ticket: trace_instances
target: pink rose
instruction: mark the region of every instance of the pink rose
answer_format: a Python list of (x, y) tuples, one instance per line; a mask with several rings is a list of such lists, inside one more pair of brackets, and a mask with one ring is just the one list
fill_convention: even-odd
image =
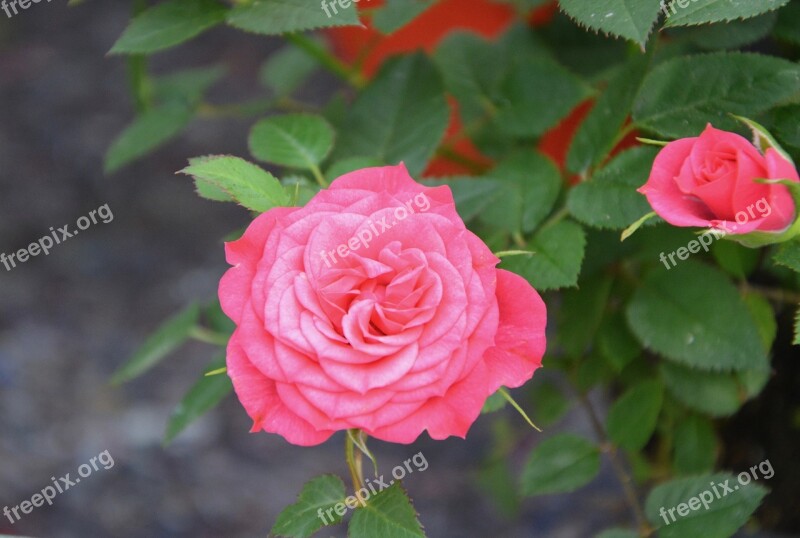
[(743, 234), (755, 231), (778, 232), (790, 227), (795, 218), (795, 204), (789, 191), (784, 185), (757, 183), (754, 179), (781, 179), (800, 180), (795, 166), (772, 147), (763, 154), (745, 138), (737, 134), (716, 129), (709, 124), (700, 137), (680, 139), (665, 146), (656, 158), (648, 182), (638, 191), (645, 194), (654, 211), (666, 221), (676, 226), (689, 226), (718, 228), (732, 234)]
[(432, 438), (464, 437), (488, 397), (501, 386), (516, 387), (529, 380), (540, 365), (545, 348), (546, 307), (536, 291), (520, 276), (494, 267), (499, 261), (479, 238), (468, 230), (457, 213), (449, 187), (428, 188), (416, 183), (402, 166), (364, 169), (340, 177), (302, 208), (283, 207), (270, 210), (254, 220), (240, 240), (226, 244), (227, 261), (233, 265), (220, 281), (219, 295), (224, 311), (237, 325), (227, 349), (228, 371), (239, 399), (254, 422), (252, 430), (278, 433), (296, 445), (320, 444), (338, 430), (359, 428), (369, 435), (390, 442), (411, 443), (426, 429)]

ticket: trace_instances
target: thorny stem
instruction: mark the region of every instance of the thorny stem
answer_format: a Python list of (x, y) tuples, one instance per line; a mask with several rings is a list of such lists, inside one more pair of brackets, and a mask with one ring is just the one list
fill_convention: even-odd
[(619, 459), (616, 447), (608, 439), (604, 428), (601, 423), (591, 402), (583, 392), (579, 392), (579, 397), (582, 404), (586, 410), (593, 428), (597, 436), (601, 442), (601, 448), (604, 453), (607, 454), (612, 465), (613, 470), (624, 491), (626, 499), (634, 515), (635, 520), (641, 536), (645, 537), (651, 535), (653, 530), (647, 522), (631, 477), (628, 473)]

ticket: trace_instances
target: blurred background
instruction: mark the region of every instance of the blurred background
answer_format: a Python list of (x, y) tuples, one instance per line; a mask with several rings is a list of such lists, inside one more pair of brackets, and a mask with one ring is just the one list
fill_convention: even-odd
[[(190, 178), (174, 175), (192, 156), (214, 153), (247, 154), (245, 134), (254, 118), (195, 120), (182, 137), (148, 157), (111, 175), (103, 174), (103, 154), (134, 113), (122, 59), (105, 55), (130, 19), (130, 6), (124, 2), (90, 2), (70, 9), (61, 1), (39, 3), (9, 19), (0, 11), (0, 252), (12, 253), (105, 204), (113, 211), (114, 221), (96, 226), (9, 271), (0, 265), (0, 507), (17, 505), (68, 472), (75, 479), (78, 467), (108, 449), (115, 466), (100, 470), (14, 524), (0, 517), (0, 534), (40, 537), (266, 537), (280, 510), (294, 501), (305, 481), (327, 471), (347, 477), (341, 434), (315, 448), (292, 447), (279, 436), (247, 433), (252, 424), (233, 396), (188, 429), (170, 447), (162, 447), (165, 424), (173, 408), (218, 351), (209, 345), (191, 342), (143, 378), (117, 388), (109, 385), (110, 376), (163, 320), (193, 300), (212, 300), (225, 268), (221, 238), (249, 222), (248, 212), (231, 205), (213, 203), (196, 197)], [(430, 537), (588, 537), (614, 524), (628, 525), (631, 517), (605, 458), (600, 479), (577, 493), (517, 501), (504, 498), (502, 487), (487, 496), (480, 487), (493, 477), (481, 464), (493, 451), (489, 420), (477, 421), (466, 442), (458, 439), (435, 443), (424, 437), (411, 446), (370, 443), (384, 473), (421, 450), (430, 465), (426, 471), (413, 473), (404, 481)], [(223, 103), (259, 97), (258, 67), (282, 42), (220, 27), (199, 40), (155, 56), (154, 71), (222, 64), (229, 70), (208, 98)], [(583, 414), (571, 411), (557, 429), (593, 435)], [(512, 455), (514, 469), (542, 436), (525, 430), (525, 440)], [(338, 82), (321, 73), (305, 91), (327, 95)], [(506, 409), (499, 427), (527, 430), (523, 419)], [(776, 473), (769, 487), (793, 481), (775, 462)], [(344, 529), (324, 529), (318, 536), (344, 536)]]

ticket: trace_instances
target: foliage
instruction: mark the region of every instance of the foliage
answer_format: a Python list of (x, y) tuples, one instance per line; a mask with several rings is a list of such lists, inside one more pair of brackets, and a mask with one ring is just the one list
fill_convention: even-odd
[[(390, 1), (359, 13), (351, 2), (331, 17), (309, 0), (241, 0), (226, 4), (213, 0), (166, 0), (137, 13), (111, 50), (128, 62), (137, 115), (107, 151), (106, 168), (111, 173), (177, 137), (194, 118), (252, 117), (248, 140), (251, 157), (271, 167), (269, 172), (240, 156), (221, 155), (192, 158), (182, 172), (193, 177), (199, 195), (215, 202), (236, 202), (257, 214), (278, 206), (299, 205), (343, 173), (362, 167), (404, 162), (414, 176), (432, 185), (448, 185), (468, 226), (503, 256), (501, 267), (517, 272), (545, 294), (554, 328), (544, 365), (559, 373), (558, 383), (536, 377), (529, 388), (533, 419), (555, 424), (575, 402), (588, 411), (598, 436), (592, 440), (569, 433), (538, 438), (520, 472), (509, 472), (511, 448), (487, 464), (480, 479), (490, 491), (508, 491), (496, 482), (519, 474), (520, 485), (511, 498), (573, 491), (594, 480), (605, 457), (625, 473), (625, 461), (634, 462), (645, 505), (636, 509), (641, 516), (628, 527), (606, 530), (604, 537), (646, 536), (657, 529), (664, 536), (731, 536), (749, 520), (768, 490), (754, 483), (692, 517), (665, 527), (658, 508), (674, 506), (735, 475), (714, 474), (719, 452), (718, 418), (732, 415), (763, 390), (769, 379), (772, 347), (778, 331), (794, 331), (794, 344), (800, 344), (800, 241), (754, 250), (724, 241), (669, 270), (659, 258), (690, 243), (693, 234), (647, 217), (651, 207), (636, 190), (645, 183), (659, 148), (635, 143), (634, 137), (664, 141), (697, 135), (707, 124), (748, 135), (748, 129), (732, 115), (753, 118), (770, 129), (789, 156), (800, 157), (800, 53), (800, 8), (789, 0), (680, 2), (652, 0), (560, 0), (561, 13), (541, 12), (543, 0), (506, 1), (507, 23), (495, 36), (476, 19), (467, 33), (431, 15), (444, 0)], [(204, 95), (225, 73), (216, 66), (155, 76), (150, 72), (150, 57), (224, 24), (250, 33), (283, 36), (288, 44), (265, 61), (260, 73), (264, 98), (232, 105), (211, 103)], [(190, 337), (224, 347), (232, 329), (215, 303), (203, 309), (193, 305), (164, 324), (114, 377), (115, 382), (129, 381), (149, 370)], [(355, 510), (349, 521), (350, 536), (425, 536), (423, 527), (404, 489), (397, 483)], [(329, 510), (349, 495), (341, 479), (326, 474), (309, 482), (272, 528), (273, 535), (305, 537), (344, 518), (320, 521), (316, 509)], [(167, 441), (231, 392), (221, 361), (194, 386), (169, 421)], [(383, 40), (404, 53), (383, 62), (375, 75), (351, 58), (336, 52), (348, 44), (373, 48)], [(321, 103), (301, 103), (298, 93), (320, 69), (339, 77), (341, 85)], [(444, 26), (438, 42), (407, 43), (416, 22), (427, 16), (426, 24)], [(588, 394), (598, 388), (613, 399), (605, 418), (599, 417)], [(370, 23), (363, 39), (330, 28), (359, 24)], [(486, 421), (507, 402), (498, 393), (483, 407)], [(780, 56), (738, 50), (757, 43), (770, 44), (756, 50), (783, 51)], [(504, 432), (499, 446), (514, 446), (514, 435)], [(621, 231), (639, 229), (622, 243)], [(299, 32), (327, 27), (313, 37)]]

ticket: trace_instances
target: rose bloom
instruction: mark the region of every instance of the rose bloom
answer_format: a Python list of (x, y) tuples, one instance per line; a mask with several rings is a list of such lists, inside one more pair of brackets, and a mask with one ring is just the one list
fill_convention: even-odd
[(546, 307), (537, 292), (519, 275), (495, 268), (499, 260), (479, 238), (468, 230), (457, 213), (449, 186), (429, 188), (414, 182), (403, 165), (360, 170), (340, 177), (302, 208), (280, 206), (256, 217), (241, 239), (225, 245), (230, 268), (220, 282), (219, 295), (224, 311), (237, 325), (227, 349), (228, 372), (241, 403), (254, 422), (252, 430), (278, 433), (295, 445), (319, 445), (338, 430), (359, 428), (369, 435), (390, 442), (411, 443), (426, 429), (432, 438), (464, 437), (489, 395), (502, 386), (517, 387), (526, 382), (540, 365), (545, 348)]
[(732, 234), (743, 234), (755, 231), (779, 232), (791, 225), (795, 217), (795, 203), (789, 191), (784, 185), (758, 183), (755, 179), (785, 179), (800, 181), (795, 166), (772, 147), (763, 154), (745, 138), (737, 134), (716, 129), (709, 124), (700, 137), (679, 139), (665, 146), (656, 157), (648, 182), (638, 191), (645, 194), (654, 211), (666, 221), (676, 226), (717, 228)]

